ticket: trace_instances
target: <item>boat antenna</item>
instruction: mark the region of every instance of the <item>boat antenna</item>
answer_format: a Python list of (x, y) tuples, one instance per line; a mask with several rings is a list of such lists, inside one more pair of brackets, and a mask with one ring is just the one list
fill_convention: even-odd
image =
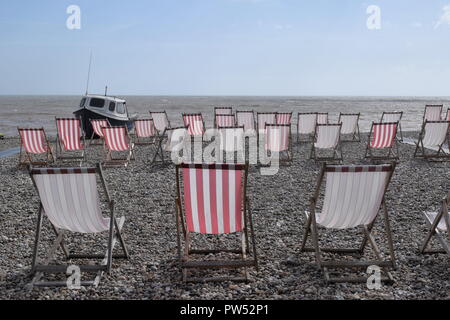
[(107, 92), (108, 86), (105, 86), (105, 96), (107, 96)]
[(88, 93), (89, 84), (90, 76), (91, 69), (92, 57), (92, 51), (91, 49), (90, 56), (89, 66), (88, 73), (87, 81), (86, 90), (86, 96)]

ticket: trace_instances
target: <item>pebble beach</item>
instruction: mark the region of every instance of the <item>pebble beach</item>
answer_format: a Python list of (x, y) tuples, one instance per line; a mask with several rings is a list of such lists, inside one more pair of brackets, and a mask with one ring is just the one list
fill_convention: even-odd
[[(275, 176), (263, 176), (256, 167), (249, 168), (248, 194), (252, 208), (260, 272), (250, 268), (248, 283), (223, 282), (219, 283), (182, 283), (182, 274), (177, 262), (176, 228), (174, 211), (175, 195), (175, 166), (171, 164), (149, 166), (149, 160), (154, 152), (152, 147), (137, 146), (136, 159), (126, 168), (104, 169), (105, 177), (116, 204), (116, 213), (126, 217), (123, 233), (130, 255), (130, 260), (114, 260), (112, 275), (105, 275), (97, 288), (83, 287), (78, 291), (65, 288), (36, 288), (31, 291), (25, 286), (32, 280), (29, 275), (39, 203), (39, 199), (26, 170), (17, 168), (18, 154), (0, 159), (0, 219), (2, 227), (0, 234), (0, 299), (186, 299), (191, 300), (214, 299), (378, 299), (450, 299), (449, 256), (442, 254), (421, 255), (417, 250), (428, 230), (422, 211), (437, 210), (441, 200), (450, 190), (450, 162), (431, 162), (413, 159), (414, 146), (399, 143), (400, 159), (386, 195), (397, 261), (397, 270), (391, 271), (396, 283), (370, 291), (365, 284), (326, 284), (321, 271), (316, 267), (313, 253), (299, 253), (305, 220), (304, 212), (307, 208), (315, 187), (320, 167), (309, 158), (310, 144), (294, 145), (294, 159), (291, 165), (282, 165)], [(336, 246), (358, 246), (362, 238), (361, 230), (327, 231), (321, 228), (319, 232), (320, 243)], [(69, 248), (78, 251), (104, 253), (105, 235), (85, 236), (71, 235), (67, 241)], [(363, 160), (368, 134), (362, 134), (361, 143), (343, 143), (344, 164), (368, 163)], [(48, 250), (55, 236), (45, 219), (40, 258)], [(375, 237), (383, 252), (388, 253), (382, 219), (375, 224)], [(94, 165), (102, 159), (101, 146), (88, 148), (86, 166)], [(0, 151), (18, 147), (20, 142), (16, 136), (0, 140)], [(406, 132), (405, 137), (417, 138), (418, 132)], [(370, 259), (371, 251), (367, 249), (363, 259)]]

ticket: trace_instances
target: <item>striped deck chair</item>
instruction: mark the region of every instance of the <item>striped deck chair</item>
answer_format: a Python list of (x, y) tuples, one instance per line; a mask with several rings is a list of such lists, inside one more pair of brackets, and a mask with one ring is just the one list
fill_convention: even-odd
[(233, 112), (232, 107), (214, 107), (214, 128), (217, 128), (218, 124), (216, 122), (216, 116), (219, 115), (233, 115)]
[[(232, 164), (215, 164), (211, 165), (199, 164), (181, 164), (176, 167), (176, 180), (177, 188), (176, 209), (178, 254), (183, 274), (183, 280), (192, 282), (201, 281), (247, 281), (247, 267), (253, 267), (258, 268), (255, 239), (252, 220), (252, 216), (246, 191), (247, 187), (248, 165)], [(192, 236), (200, 237), (208, 235), (225, 235), (227, 234), (239, 234), (241, 247), (237, 249), (223, 249), (209, 250), (192, 248)], [(189, 273), (192, 269), (223, 269), (221, 268), (243, 269), (243, 277), (213, 277), (207, 278), (191, 277)], [(209, 255), (227, 253), (231, 259), (214, 260), (210, 259), (204, 260), (196, 259), (191, 255)], [(249, 232), (252, 240), (252, 250), (249, 241)]]
[(366, 149), (365, 158), (375, 161), (378, 160), (399, 160), (397, 138), (396, 140), (398, 126), (398, 122), (390, 123), (377, 123), (373, 122), (368, 138), (368, 141)]
[[(56, 160), (80, 160), (80, 167), (85, 158), (85, 138), (81, 128), (81, 123), (80, 119), (70, 118), (56, 118), (57, 135), (56, 146)], [(73, 155), (65, 155), (70, 152)], [(81, 155), (76, 153), (81, 152)]]
[(328, 113), (317, 113), (317, 124), (326, 124), (330, 123), (328, 121)]
[(167, 128), (163, 133), (164, 136), (168, 136), (166, 140), (158, 140), (157, 150), (152, 160), (151, 164), (155, 163), (158, 157), (164, 165), (165, 160), (164, 153), (166, 152), (170, 153), (175, 152), (179, 152), (183, 145), (183, 142), (187, 135), (188, 127), (176, 127), (174, 128)]
[[(66, 286), (70, 283), (67, 279), (67, 273), (72, 273), (70, 265), (51, 264), (59, 247), (67, 260), (80, 259), (102, 259), (100, 264), (94, 265), (76, 265), (81, 274), (90, 273), (97, 274), (94, 280), (80, 280), (80, 286), (97, 286), (104, 272), (111, 273), (112, 263), (112, 258), (119, 258), (128, 259), (128, 252), (121, 231), (125, 220), (124, 216), (117, 218), (114, 208), (114, 200), (112, 200), (102, 173), (101, 165), (96, 168), (44, 168), (40, 169), (30, 168), (30, 175), (40, 198), (40, 204), (38, 212), (36, 235), (33, 252), (31, 272), (34, 276), (30, 284), (32, 286), (48, 287), (53, 286)], [(107, 249), (105, 254), (77, 254), (71, 253), (65, 244), (68, 232), (82, 234), (93, 234), (108, 232)], [(56, 239), (51, 247), (47, 257), (39, 261), (39, 249), (44, 215), (49, 220), (51, 227), (56, 235)], [(41, 280), (47, 273), (64, 273), (64, 280), (50, 281)], [(124, 252), (122, 255), (113, 254), (113, 249), (118, 239)], [(102, 202), (109, 210), (109, 217), (104, 217), (102, 211)], [(97, 175), (103, 190), (103, 194), (98, 191)]]
[(283, 125), (291, 125), (292, 116), (292, 112), (286, 112), (282, 113), (277, 113), (276, 116), (276, 124)]
[[(30, 164), (33, 165), (48, 165), (49, 163), (54, 161), (54, 159), (51, 146), (46, 136), (44, 128), (33, 129), (25, 128), (18, 128), (20, 140), (19, 167)], [(37, 159), (33, 159), (40, 155), (42, 155), (45, 154), (45, 160)]]
[(341, 132), (341, 136), (349, 136), (352, 138), (348, 140), (341, 139), (342, 142), (360, 142), (360, 136), (359, 123), (360, 113), (354, 114), (350, 114), (340, 113), (339, 116), (338, 123), (342, 124)]
[[(220, 159), (226, 162), (245, 163), (245, 143), (244, 126), (239, 126), (229, 127), (227, 126), (223, 127), (219, 126), (218, 128), (220, 140), (219, 144), (219, 148), (221, 155)], [(224, 151), (227, 157), (223, 158), (223, 153)]]
[[(430, 229), (425, 239), (420, 248), (420, 252), (423, 254), (428, 253), (446, 253), (450, 256), (450, 247), (449, 243), (450, 239), (450, 214), (449, 210), (450, 206), (450, 193), (443, 200), (439, 212), (424, 212), (424, 216), (427, 223)], [(426, 249), (434, 235), (441, 245), (443, 250)], [(445, 238), (445, 233), (447, 233), (447, 241)]]
[[(340, 134), (342, 125), (340, 124), (317, 124), (315, 132), (315, 142), (313, 143), (311, 148), (310, 159), (314, 159), (316, 161), (343, 161), (343, 156), (341, 148), (340, 138)], [(332, 151), (332, 156), (318, 155), (318, 149), (324, 150), (328, 150)]]
[[(318, 115), (317, 113), (298, 113), (298, 115), (297, 120), (298, 118), (297, 127), (297, 143), (304, 142), (313, 142), (315, 133)], [(301, 138), (302, 136), (306, 136), (307, 138), (303, 140)]]
[(236, 125), (235, 116), (236, 115), (230, 115), (216, 114), (215, 117), (215, 128), (224, 127), (233, 127)]
[(276, 119), (277, 113), (275, 112), (257, 112), (257, 123), (258, 133), (264, 133), (266, 124), (276, 124)]
[[(93, 133), (90, 139), (90, 144), (88, 145), (98, 144), (102, 144), (103, 146), (103, 134), (101, 128), (104, 127), (110, 127), (110, 123), (109, 123), (108, 119), (90, 119), (90, 122), (93, 129)], [(94, 141), (96, 137), (101, 141), (97, 143), (92, 142)]]
[(170, 128), (171, 126), (170, 122), (167, 115), (166, 111), (150, 111), (151, 118), (153, 119), (154, 125), (158, 131), (159, 136), (162, 136), (165, 130)]
[(255, 131), (256, 127), (254, 113), (253, 111), (236, 111), (236, 120), (237, 126), (244, 126), (244, 130), (247, 132), (248, 130)]
[(188, 129), (188, 133), (191, 137), (195, 137), (198, 136), (202, 137), (205, 132), (205, 126), (203, 118), (201, 113), (197, 113), (199, 114), (183, 114), (183, 118), (184, 126), (189, 128)]
[[(103, 163), (103, 167), (112, 167), (123, 166), (127, 167), (130, 161), (130, 160), (134, 160), (134, 144), (129, 136), (128, 131), (126, 126), (114, 126), (110, 127), (103, 127), (102, 130), (104, 137), (105, 149), (105, 155)], [(125, 157), (114, 158), (112, 153), (125, 153)]]
[(382, 115), (380, 123), (391, 123), (398, 122), (398, 126), (397, 130), (399, 134), (400, 132), (400, 137), (399, 139), (397, 133), (397, 138), (400, 140), (398, 141), (403, 141), (403, 134), (401, 125), (401, 121), (403, 116), (403, 112), (399, 111), (394, 111), (396, 112), (383, 112)]
[(265, 143), (265, 150), (271, 152), (278, 153), (281, 161), (292, 161), (293, 157), (292, 149), (291, 136), (291, 124), (266, 124)]
[(428, 122), (433, 121), (440, 121), (441, 119), (442, 112), (443, 108), (443, 105), (426, 105), (423, 120), (423, 122), (428, 121)]
[[(449, 133), (450, 121), (428, 121), (426, 120), (423, 126), (417, 142), (416, 143), (416, 149), (414, 155), (415, 158), (423, 158), (428, 160), (433, 159), (443, 159), (450, 158), (450, 154), (446, 153), (444, 149), (444, 144), (449, 142)], [(427, 148), (428, 150), (436, 151), (433, 153), (426, 152)]]
[(139, 119), (134, 121), (135, 134), (136, 138), (135, 143), (137, 145), (146, 145), (155, 144), (158, 134), (158, 132), (154, 124), (154, 120), (152, 119)]
[[(362, 166), (339, 166), (323, 165), (319, 176), (315, 194), (311, 199), (309, 212), (305, 212), (307, 220), (301, 245), (301, 252), (315, 252), (316, 263), (323, 271), (326, 282), (366, 282), (368, 277), (342, 277), (342, 275), (334, 275), (335, 269), (358, 268), (367, 268), (374, 265), (380, 267), (386, 275), (381, 278), (382, 281), (393, 282), (394, 280), (388, 268), (396, 268), (395, 258), (392, 237), (385, 197), (386, 192), (395, 168), (395, 164), (390, 165)], [(319, 244), (318, 226), (331, 230), (335, 229), (342, 230), (358, 228), (363, 232), (364, 238), (359, 248), (338, 248), (334, 247), (322, 248)], [(384, 222), (390, 259), (383, 259), (381, 252), (376, 243), (372, 231), (380, 211), (383, 211)], [(324, 260), (322, 253), (341, 254), (348, 256), (354, 254), (363, 256), (367, 243), (369, 243), (377, 259), (372, 261)], [(310, 234), (313, 247), (305, 247)], [(321, 186), (325, 179), (326, 183), (324, 195)], [(316, 207), (323, 202), (322, 209)]]

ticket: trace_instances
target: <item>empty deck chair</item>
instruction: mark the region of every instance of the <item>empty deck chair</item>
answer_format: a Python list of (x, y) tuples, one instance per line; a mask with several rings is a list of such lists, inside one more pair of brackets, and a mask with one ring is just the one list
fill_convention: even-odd
[[(424, 216), (427, 223), (430, 229), (425, 239), (420, 248), (420, 251), (422, 254), (427, 253), (446, 253), (450, 256), (450, 215), (449, 211), (450, 205), (450, 193), (443, 200), (439, 212), (424, 212)], [(427, 249), (431, 240), (434, 235), (441, 245), (443, 250), (439, 250)], [(445, 237), (445, 233), (447, 233), (447, 237)]]
[[(31, 129), (27, 128), (18, 128), (20, 140), (19, 166), (29, 165), (27, 164), (36, 165), (48, 165), (49, 163), (54, 161), (54, 159), (51, 146), (46, 136), (44, 128)], [(38, 155), (42, 155), (45, 154), (45, 159), (32, 159), (38, 157)]]
[(286, 112), (282, 113), (277, 113), (276, 116), (276, 124), (283, 125), (291, 125), (292, 116), (292, 112)]
[(160, 111), (154, 112), (156, 111), (151, 111), (149, 112), (153, 120), (154, 124), (154, 125), (158, 131), (159, 136), (162, 136), (165, 130), (171, 127), (171, 125), (167, 115), (166, 111)]
[[(82, 132), (81, 127), (81, 123), (80, 119), (70, 118), (56, 118), (57, 133), (56, 148), (56, 160), (80, 160), (80, 166), (84, 160), (85, 162), (85, 138)], [(65, 155), (69, 153), (72, 155)]]
[(317, 124), (328, 124), (328, 113), (317, 113)]
[(165, 156), (164, 156), (167, 151), (168, 153), (175, 152), (179, 152), (180, 150), (176, 148), (182, 147), (185, 137), (186, 139), (188, 127), (176, 127), (174, 128), (167, 128), (163, 134), (168, 138), (165, 140), (161, 140), (163, 139), (158, 140), (157, 148), (154, 156), (151, 163), (154, 164), (158, 157), (164, 165), (165, 162)]
[[(312, 142), (314, 139), (315, 132), (317, 121), (318, 114), (316, 113), (298, 113), (297, 134), (297, 143), (302, 142)], [(302, 140), (301, 136), (306, 136), (306, 138)]]
[(234, 127), (236, 124), (235, 117), (234, 115), (230, 115), (216, 114), (215, 117), (215, 128), (222, 127)]
[(396, 140), (398, 126), (398, 122), (393, 123), (372, 123), (371, 130), (369, 134), (368, 141), (366, 149), (365, 158), (376, 161), (377, 160), (399, 160), (397, 138)]
[[(394, 111), (396, 112), (383, 112), (382, 115), (380, 123), (393, 123), (398, 122), (397, 135), (397, 137), (399, 141), (403, 141), (403, 134), (402, 130), (401, 121), (403, 116), (403, 112), (399, 111)], [(398, 132), (400, 134), (400, 138), (398, 134)]]
[[(128, 259), (128, 252), (121, 231), (125, 220), (124, 216), (117, 218), (114, 208), (114, 202), (109, 193), (100, 166), (96, 168), (54, 168), (30, 169), (30, 175), (40, 198), (40, 204), (38, 212), (36, 235), (33, 252), (31, 272), (34, 276), (30, 286), (68, 286), (67, 276), (68, 268), (73, 262), (68, 265), (51, 264), (59, 247), (67, 260), (82, 259), (102, 259), (99, 265), (82, 265), (75, 263), (81, 272), (81, 277), (86, 273), (97, 273), (94, 280), (81, 280), (79, 286), (86, 286), (92, 285), (97, 286), (104, 272), (111, 273), (112, 263), (112, 258), (123, 258)], [(108, 232), (105, 254), (72, 254), (66, 246), (66, 235), (69, 233), (92, 234)], [(46, 258), (39, 262), (39, 249), (44, 216), (48, 219), (55, 234), (56, 238)], [(65, 280), (47, 281), (41, 280), (46, 273), (62, 273)], [(113, 249), (118, 239), (124, 252), (120, 255), (113, 253)], [(101, 203), (105, 203), (109, 213), (108, 217), (103, 216)], [(99, 193), (99, 184), (96, 179), (98, 175), (104, 193)]]
[[(315, 132), (315, 141), (312, 145), (310, 156), (310, 159), (314, 159), (316, 161), (343, 161), (343, 157), (340, 140), (341, 124), (317, 124)], [(328, 156), (318, 155), (319, 148), (322, 152), (331, 151), (333, 156)]]
[[(433, 159), (450, 158), (450, 154), (446, 153), (444, 149), (444, 144), (449, 141), (449, 129), (450, 121), (428, 121), (426, 120), (423, 126), (417, 142), (416, 143), (416, 149), (414, 155), (415, 158)], [(426, 151), (427, 149), (435, 152), (431, 153)]]
[(426, 105), (424, 115), (423, 122), (428, 121), (428, 122), (433, 121), (440, 121), (441, 119), (442, 112), (443, 108), (443, 105)]
[(292, 154), (291, 132), (291, 128), (290, 124), (266, 124), (265, 143), (265, 150), (274, 153), (279, 153), (279, 161), (292, 161)]
[(341, 134), (343, 136), (350, 136), (351, 138), (347, 140), (341, 139), (341, 141), (358, 142), (360, 141), (360, 136), (359, 123), (360, 113), (354, 114), (350, 114), (340, 113), (339, 116), (338, 123), (342, 123)]
[[(104, 137), (105, 149), (105, 155), (103, 163), (103, 166), (106, 167), (128, 166), (130, 160), (134, 160), (134, 144), (129, 136), (128, 131), (126, 126), (115, 126), (111, 127), (103, 127), (102, 130)], [(112, 153), (121, 153), (126, 155), (114, 158)]]
[(199, 114), (183, 114), (183, 118), (184, 126), (188, 128), (188, 134), (192, 137), (198, 137), (198, 136), (202, 137), (205, 132), (205, 126), (203, 118), (201, 113), (197, 113)]
[[(103, 133), (101, 129), (103, 127), (109, 127), (110, 125), (109, 121), (106, 119), (90, 119), (91, 127), (92, 125), (93, 131), (92, 135), (90, 138), (90, 144), (88, 145), (99, 144), (103, 144)], [(99, 142), (98, 143), (94, 143), (95, 139), (95, 137), (99, 138)]]
[(255, 132), (256, 128), (255, 119), (253, 111), (236, 111), (236, 122), (237, 126), (244, 126), (244, 129), (246, 132), (250, 130)]
[(446, 116), (445, 114), (444, 120), (449, 121), (450, 121), (450, 107), (447, 111)]
[(140, 119), (134, 121), (135, 133), (136, 137), (135, 144), (138, 145), (147, 145), (154, 144), (156, 140), (158, 135), (157, 130), (154, 124), (154, 120), (152, 119)]
[[(247, 187), (248, 165), (230, 164), (215, 164), (211, 165), (199, 164), (181, 164), (176, 167), (177, 191), (176, 210), (178, 254), (184, 281), (215, 281), (228, 280), (243, 281), (247, 280), (247, 267), (258, 267), (257, 261), (256, 248), (251, 212), (247, 195)], [(192, 241), (193, 236), (239, 234), (240, 249), (217, 249), (213, 250), (201, 249), (193, 249)], [(223, 269), (243, 269), (243, 277), (213, 277), (207, 278), (191, 277), (189, 273), (192, 269)], [(212, 260), (213, 257), (206, 259), (194, 259), (193, 255), (206, 255), (217, 254), (222, 252), (227, 253), (231, 259)], [(252, 245), (250, 245), (249, 234), (251, 235)]]
[(276, 117), (277, 113), (275, 112), (258, 112), (257, 115), (257, 124), (258, 132), (260, 133), (264, 133), (266, 124), (276, 124)]
[[(388, 186), (395, 168), (395, 164), (391, 165), (363, 166), (336, 166), (324, 165), (320, 173), (315, 193), (311, 199), (309, 212), (305, 212), (307, 219), (300, 252), (315, 252), (316, 263), (323, 272), (327, 282), (367, 282), (367, 277), (346, 277), (332, 275), (335, 269), (358, 268), (367, 268), (374, 265), (379, 266), (387, 275), (380, 280), (393, 283), (393, 278), (388, 269), (396, 267), (392, 237), (385, 196)], [(348, 248), (344, 249), (332, 247), (324, 248), (320, 246), (319, 227), (343, 230), (347, 229), (358, 228), (363, 232), (364, 238), (359, 248)], [(382, 255), (371, 232), (381, 209), (382, 210), (389, 253), (389, 259), (383, 259)], [(341, 254), (348, 255), (356, 254), (362, 256), (368, 242), (375, 253), (376, 260), (370, 261), (359, 261), (325, 260), (321, 253)], [(305, 247), (310, 234), (313, 247)], [(323, 191), (321, 187), (324, 180), (326, 180), (325, 192), (323, 198), (321, 195)], [(317, 207), (324, 199), (321, 210)]]
[(214, 110), (214, 128), (217, 128), (218, 124), (216, 122), (216, 116), (219, 115), (233, 115), (233, 112), (232, 107), (215, 107)]
[(230, 159), (237, 163), (245, 163), (245, 143), (244, 126), (239, 126), (229, 127), (227, 126), (223, 127), (219, 126), (218, 128), (220, 140), (219, 147), (221, 154), (221, 160), (224, 151), (226, 153), (225, 162), (230, 162)]

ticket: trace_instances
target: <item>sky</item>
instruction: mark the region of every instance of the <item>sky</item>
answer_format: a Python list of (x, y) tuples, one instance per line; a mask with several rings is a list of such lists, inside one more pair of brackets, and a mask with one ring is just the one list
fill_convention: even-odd
[[(90, 53), (93, 53), (89, 92), (102, 93), (106, 84), (113, 95), (210, 95), (309, 96), (450, 96), (450, 0), (173, 0), (74, 0), (2, 1), (0, 5), (0, 95), (84, 94), (86, 87)], [(67, 9), (71, 4), (80, 8), (80, 29), (68, 28), (74, 17)], [(379, 16), (367, 11), (370, 6), (379, 7)], [(380, 28), (368, 28), (368, 20), (377, 22)]]

